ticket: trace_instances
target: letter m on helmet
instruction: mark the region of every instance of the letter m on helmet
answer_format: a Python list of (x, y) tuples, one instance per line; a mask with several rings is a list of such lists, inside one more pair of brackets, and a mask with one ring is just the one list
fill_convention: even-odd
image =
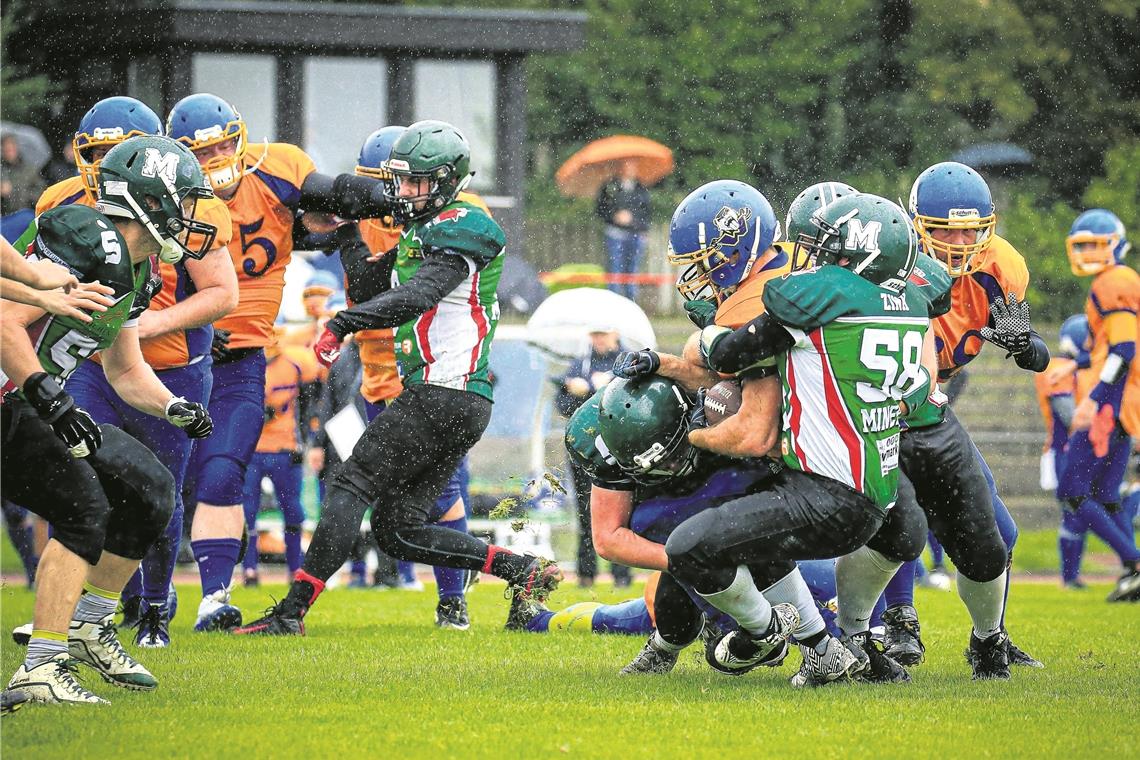
[(142, 176), (150, 178), (159, 178), (167, 187), (172, 194), (176, 192), (176, 176), (179, 163), (179, 157), (177, 153), (171, 152), (163, 152), (155, 148), (147, 147), (144, 153), (144, 162), (141, 172)]
[(876, 253), (879, 249), (879, 238), (882, 227), (881, 222), (872, 220), (865, 225), (857, 218), (851, 218), (847, 224), (847, 238), (845, 244), (845, 248), (852, 251), (859, 250)]

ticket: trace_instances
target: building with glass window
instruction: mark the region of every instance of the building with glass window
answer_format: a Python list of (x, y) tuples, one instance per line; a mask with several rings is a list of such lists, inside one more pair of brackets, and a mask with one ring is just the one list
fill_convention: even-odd
[(474, 177), (471, 188), (485, 197), (516, 249), (521, 248), (527, 132), (524, 61), (527, 54), (575, 50), (584, 45), (585, 13), (425, 8), (338, 3), (177, 0), (126, 3), (112, 5), (46, 4), (13, 42), (16, 46), (32, 40), (52, 48), (50, 77), (66, 84), (66, 101), (60, 122), (74, 125), (91, 104), (106, 96), (127, 94), (141, 99), (163, 116), (180, 97), (196, 92), (211, 92), (231, 101), (247, 121), (251, 143), (267, 140), (301, 145), (325, 174), (352, 170), (362, 140), (377, 127), (431, 118), (445, 120), (462, 129), (472, 145)]

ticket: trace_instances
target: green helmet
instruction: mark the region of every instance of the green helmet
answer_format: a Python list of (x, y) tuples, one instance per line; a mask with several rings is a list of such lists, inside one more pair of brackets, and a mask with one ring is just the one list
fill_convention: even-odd
[[(386, 189), (386, 197), (393, 206), (397, 223), (404, 224), (411, 221), (432, 216), (449, 203), (465, 188), (472, 175), (470, 168), (470, 147), (465, 137), (454, 126), (442, 121), (425, 120), (413, 123), (394, 144), (389, 158), (383, 165), (393, 176)], [(401, 186), (405, 181), (428, 179), (427, 192), (408, 196), (399, 194)]]
[(97, 209), (106, 215), (138, 221), (159, 243), (161, 261), (175, 263), (185, 255), (198, 259), (211, 249), (217, 228), (194, 218), (197, 201), (214, 196), (195, 155), (182, 144), (168, 137), (147, 135), (129, 138), (115, 146), (104, 156), (100, 164)]
[(620, 469), (599, 436), (600, 399), (605, 389), (601, 389), (594, 394), (573, 413), (567, 422), (564, 437), (564, 442), (571, 462), (583, 470), (591, 480), (600, 480), (604, 481), (625, 480), (627, 476)]
[(639, 483), (652, 484), (691, 473), (695, 466), (698, 451), (688, 441), (688, 416), (693, 404), (689, 396), (673, 381), (653, 375), (630, 380), (614, 379), (604, 388), (599, 409), (599, 432), (603, 443), (622, 471)]
[[(812, 214), (834, 200), (857, 192), (853, 187), (839, 182), (825, 181), (811, 185), (799, 193), (789, 206), (785, 219), (785, 239), (794, 244), (801, 233), (808, 233), (814, 236), (815, 229), (810, 221)], [(805, 262), (793, 261), (793, 268), (797, 269), (805, 267)]]
[(793, 269), (801, 269), (810, 266), (836, 265), (845, 268), (882, 287), (901, 291), (911, 274), (918, 256), (917, 234), (909, 217), (900, 206), (882, 197), (863, 193), (856, 193), (838, 199), (815, 211), (809, 219), (813, 229), (798, 234), (793, 255)]

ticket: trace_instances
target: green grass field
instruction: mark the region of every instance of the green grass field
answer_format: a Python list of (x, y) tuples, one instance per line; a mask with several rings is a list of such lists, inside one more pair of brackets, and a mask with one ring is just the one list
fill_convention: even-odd
[[(506, 609), (502, 584), (485, 582), (471, 592), (472, 629), (465, 633), (438, 631), (431, 625), (435, 593), (337, 589), (326, 593), (309, 617), (309, 635), (302, 639), (241, 639), (191, 633), (196, 588), (181, 588), (184, 606), (173, 625), (173, 647), (139, 655), (162, 682), (157, 692), (142, 694), (113, 689), (88, 670), (85, 682), (113, 704), (91, 707), (30, 706), (0, 722), (3, 755), (12, 758), (45, 757), (539, 757), (834, 757), (1125, 757), (1135, 753), (1136, 717), (1140, 712), (1140, 605), (1107, 605), (1104, 583), (1081, 592), (1064, 592), (1052, 584), (1026, 582), (1015, 586), (1009, 625), (1017, 641), (1048, 664), (1044, 671), (1017, 669), (1011, 682), (973, 683), (962, 655), (969, 622), (956, 594), (918, 589), (928, 657), (907, 686), (848, 685), (801, 693), (785, 682), (799, 664), (795, 653), (783, 667), (733, 679), (710, 672), (693, 646), (671, 676), (621, 679), (615, 673), (641, 648), (640, 638), (578, 634), (536, 635), (501, 631)], [(0, 658), (6, 675), (14, 671), (22, 655), (6, 631), (31, 617), (32, 594), (10, 585), (2, 593)], [(602, 586), (594, 593), (571, 587), (551, 599), (554, 608), (588, 598), (614, 603), (631, 595)], [(235, 592), (235, 601), (250, 615), (284, 592), (282, 587)]]

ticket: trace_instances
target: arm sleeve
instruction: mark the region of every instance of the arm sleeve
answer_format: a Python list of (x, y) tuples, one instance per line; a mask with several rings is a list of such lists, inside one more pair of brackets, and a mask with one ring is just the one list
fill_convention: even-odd
[(355, 304), (364, 303), (391, 288), (391, 275), (395, 259), (395, 250), (389, 251), (378, 262), (367, 261), (373, 254), (363, 240), (356, 224), (346, 224), (336, 230), (336, 242), (340, 252), (340, 259), (345, 272), (347, 284), (346, 294), (349, 301)]
[(382, 181), (350, 174), (342, 174), (332, 177), (314, 171), (306, 177), (301, 186), (300, 206), (303, 210), (335, 214), (346, 219), (378, 218), (390, 214), (391, 210), (384, 197), (384, 187)]
[(1045, 371), (1050, 359), (1049, 350), (1045, 342), (1035, 331), (1030, 330), (1030, 345), (1028, 349), (1014, 356), (1015, 362), (1020, 368), (1039, 373)]
[(706, 356), (709, 369), (726, 374), (734, 374), (753, 367), (761, 362), (787, 350), (794, 344), (794, 339), (784, 326), (765, 313), (735, 331), (723, 333), (715, 338), (707, 348)]
[(446, 252), (430, 254), (411, 279), (403, 285), (388, 290), (363, 303), (341, 311), (327, 323), (327, 327), (339, 337), (362, 330), (396, 327), (424, 313), (437, 304), (474, 271), (474, 264), (466, 257)]

